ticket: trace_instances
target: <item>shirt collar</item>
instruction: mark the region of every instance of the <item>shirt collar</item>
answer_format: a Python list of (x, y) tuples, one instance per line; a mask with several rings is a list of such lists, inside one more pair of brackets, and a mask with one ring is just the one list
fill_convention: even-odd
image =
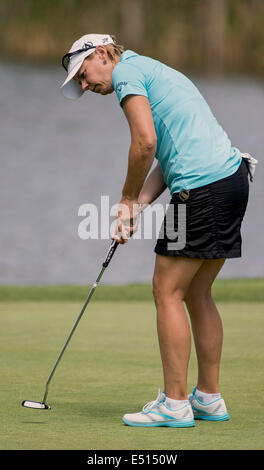
[(127, 50), (125, 51), (121, 54), (120, 61), (120, 62), (129, 58), (133, 56), (137, 56), (138, 54), (131, 50)]

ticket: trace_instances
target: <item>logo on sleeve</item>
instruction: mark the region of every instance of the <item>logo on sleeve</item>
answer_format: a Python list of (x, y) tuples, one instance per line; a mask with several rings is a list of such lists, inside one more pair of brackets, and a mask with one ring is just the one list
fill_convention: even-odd
[(121, 82), (118, 82), (116, 88), (118, 92), (121, 92), (123, 87), (127, 85), (129, 83), (125, 81)]

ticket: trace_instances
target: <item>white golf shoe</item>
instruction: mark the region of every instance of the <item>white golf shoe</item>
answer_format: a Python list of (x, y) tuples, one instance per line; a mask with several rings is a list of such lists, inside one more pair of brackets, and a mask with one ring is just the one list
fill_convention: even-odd
[(194, 419), (197, 419), (211, 421), (221, 421), (228, 420), (229, 416), (224, 400), (221, 396), (215, 399), (208, 403), (204, 403), (197, 397), (196, 392), (196, 387), (195, 387), (192, 394), (188, 395), (188, 399), (193, 409)]
[(137, 413), (125, 414), (122, 419), (126, 425), (142, 427), (155, 427), (159, 426), (178, 427), (189, 427), (195, 425), (192, 407), (188, 401), (183, 401), (183, 405), (173, 411), (166, 403), (166, 395), (160, 389), (156, 400), (148, 403), (143, 407), (142, 411)]

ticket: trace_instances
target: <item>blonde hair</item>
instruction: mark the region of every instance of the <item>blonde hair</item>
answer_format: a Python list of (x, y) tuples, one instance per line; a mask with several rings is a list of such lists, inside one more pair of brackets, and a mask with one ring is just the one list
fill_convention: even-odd
[(111, 61), (115, 61), (115, 56), (121, 56), (125, 49), (123, 45), (121, 45), (117, 44), (116, 37), (112, 35), (111, 34), (112, 41), (113, 39), (113, 44), (109, 44), (105, 46), (109, 57)]

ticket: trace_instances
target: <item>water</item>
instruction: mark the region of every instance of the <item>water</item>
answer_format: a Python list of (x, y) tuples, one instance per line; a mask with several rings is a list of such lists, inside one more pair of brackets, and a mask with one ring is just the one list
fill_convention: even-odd
[[(127, 159), (130, 137), (128, 125), (115, 95), (105, 96), (86, 94), (78, 101), (68, 101), (60, 95), (59, 87), (64, 78), (63, 70), (51, 68), (41, 69), (26, 65), (0, 63), (1, 87), (1, 131), (0, 214), (0, 284), (29, 284), (76, 283), (87, 284), (95, 280), (109, 245), (110, 240), (81, 240), (78, 235), (78, 226), (82, 218), (77, 214), (81, 204), (90, 203), (100, 206), (101, 195), (109, 195), (110, 207), (119, 201), (127, 167)], [(249, 152), (259, 160), (255, 181), (250, 187), (250, 199), (242, 230), (243, 242), (243, 258), (227, 261), (221, 273), (221, 277), (251, 277), (264, 276), (263, 243), (264, 222), (263, 218), (264, 180), (263, 157), (264, 85), (253, 78), (211, 80), (191, 77), (204, 95), (218, 120), (230, 136), (233, 144), (245, 152)], [(151, 282), (155, 259), (154, 253), (155, 239), (149, 240), (131, 240), (128, 244), (119, 247), (102, 281), (106, 283)], [(167, 190), (158, 201), (165, 205), (169, 200), (169, 194)]]

